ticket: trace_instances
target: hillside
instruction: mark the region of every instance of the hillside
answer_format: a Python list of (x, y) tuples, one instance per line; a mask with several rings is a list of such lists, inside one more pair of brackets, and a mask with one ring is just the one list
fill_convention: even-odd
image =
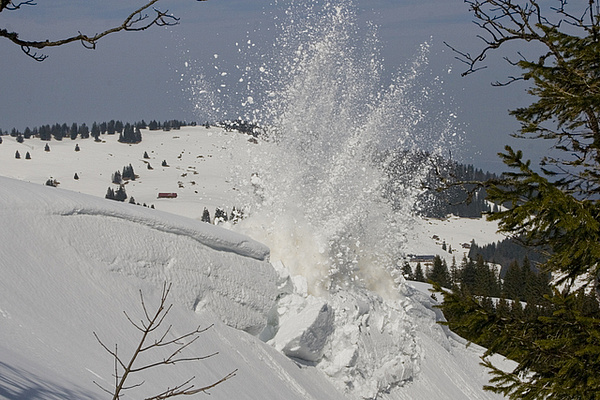
[[(92, 381), (111, 382), (112, 359), (94, 338), (94, 331), (108, 344), (119, 343), (119, 349), (131, 349), (137, 339), (123, 313), (140, 316), (139, 289), (143, 290), (148, 304), (157, 304), (163, 282), (173, 282), (173, 309), (168, 318), (177, 333), (214, 324), (189, 351), (195, 354), (220, 353), (210, 359), (151, 372), (138, 393), (156, 391), (185, 377), (197, 376), (198, 384), (214, 381), (237, 368), (236, 376), (211, 391), (213, 399), (332, 399), (351, 398), (416, 399), (485, 399), (497, 397), (480, 390), (487, 377), (477, 358), (482, 350), (475, 346), (464, 348), (464, 341), (435, 323), (440, 316), (427, 292), (401, 280), (386, 283), (396, 290), (385, 297), (364, 289), (348, 290), (317, 296), (308, 292), (307, 276), (291, 276), (285, 265), (270, 257), (268, 248), (244, 235), (199, 221), (202, 208), (242, 204), (245, 196), (252, 196), (252, 162), (258, 162), (266, 144), (250, 143), (247, 136), (211, 128), (185, 128), (176, 133), (146, 133), (140, 145), (124, 145), (106, 139), (105, 144), (82, 140), (79, 152), (74, 152), (74, 142), (50, 142), (51, 152), (44, 152), (42, 142), (34, 138), (21, 144), (6, 138), (0, 146), (0, 159), (5, 167), (1, 173), (21, 180), (0, 178), (1, 247), (0, 334), (0, 396), (6, 398), (103, 398), (104, 394)], [(102, 199), (113, 172), (131, 163), (139, 177), (125, 186), (136, 201), (155, 205), (156, 210)], [(158, 191), (177, 191), (177, 199), (155, 199)], [(13, 158), (17, 148), (31, 152), (31, 160)], [(143, 151), (150, 153), (154, 170), (144, 169)], [(50, 176), (61, 182), (58, 189), (42, 185)], [(170, 167), (158, 167), (165, 158)], [(451, 234), (439, 225), (442, 236)], [(76, 171), (81, 179), (72, 179)]]

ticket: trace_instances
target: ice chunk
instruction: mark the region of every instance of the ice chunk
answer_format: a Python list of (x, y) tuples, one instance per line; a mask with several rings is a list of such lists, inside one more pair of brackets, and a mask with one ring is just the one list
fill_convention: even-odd
[(279, 330), (272, 341), (273, 346), (288, 356), (311, 362), (318, 362), (321, 358), (323, 354), (325, 346), (333, 330), (334, 314), (333, 309), (324, 300), (310, 297), (307, 306), (295, 315), (289, 315), (285, 322), (280, 326)]

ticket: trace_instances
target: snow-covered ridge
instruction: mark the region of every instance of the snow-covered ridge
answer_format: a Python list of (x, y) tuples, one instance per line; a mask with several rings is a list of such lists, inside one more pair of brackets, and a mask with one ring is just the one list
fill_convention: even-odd
[[(147, 211), (138, 206), (103, 200), (92, 197), (87, 198), (83, 201), (77, 201), (71, 196), (61, 196), (64, 191), (58, 188), (44, 187), (39, 191), (32, 191), (20, 182), (13, 182), (13, 185), (20, 185), (20, 189), (28, 193), (25, 195), (16, 197), (10, 196), (3, 198), (7, 207), (11, 206), (10, 202), (17, 200), (15, 206), (22, 208), (38, 207), (43, 204), (53, 213), (64, 216), (93, 216), (122, 219), (134, 223), (140, 224), (162, 232), (171, 233), (188, 237), (216, 250), (234, 252), (240, 255), (254, 258), (263, 261), (268, 260), (270, 251), (268, 247), (248, 237), (229, 230), (225, 231), (221, 228), (208, 224), (156, 210), (150, 215)], [(41, 194), (48, 190), (57, 190), (58, 199), (54, 200), (53, 204), (49, 203), (47, 196)], [(5, 182), (8, 178), (0, 177), (0, 186), (9, 186)]]
[[(55, 399), (75, 398), (88, 399), (103, 399), (107, 395), (91, 382), (96, 381), (110, 387), (114, 368), (111, 358), (94, 339), (93, 331), (111, 347), (116, 342), (124, 355), (137, 344), (138, 335), (122, 314), (123, 310), (135, 319), (141, 313), (138, 290), (143, 290), (145, 300), (150, 307), (156, 306), (162, 282), (172, 282), (173, 288), (170, 300), (174, 305), (166, 323), (173, 326), (173, 335), (198, 327), (214, 325), (189, 349), (190, 355), (219, 354), (200, 363), (178, 365), (150, 372), (140, 377), (147, 382), (131, 393), (131, 398), (143, 398), (196, 375), (199, 386), (215, 381), (234, 369), (239, 369), (235, 378), (213, 390), (211, 399), (323, 399), (340, 400), (344, 397), (317, 371), (300, 369), (290, 360), (254, 337), (266, 326), (266, 318), (275, 301), (275, 272), (268, 262), (240, 254), (237, 239), (243, 237), (220, 228), (174, 216), (166, 226), (181, 226), (176, 230), (155, 229), (167, 216), (150, 209), (117, 203), (63, 190), (0, 178), (0, 353), (0, 399), (32, 398)], [(204, 227), (226, 245), (218, 251), (189, 236), (177, 233), (197, 224)], [(117, 212), (118, 218), (106, 217)]]

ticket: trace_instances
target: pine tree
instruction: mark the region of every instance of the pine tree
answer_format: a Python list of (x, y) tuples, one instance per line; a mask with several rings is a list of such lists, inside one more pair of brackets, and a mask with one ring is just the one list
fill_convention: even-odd
[(420, 262), (418, 262), (415, 268), (414, 279), (415, 281), (424, 282), (425, 282), (425, 276)]
[(115, 191), (114, 197), (114, 201), (115, 200), (123, 202), (127, 199), (127, 195), (124, 186), (121, 185), (117, 191)]
[(74, 176), (74, 180), (79, 180), (79, 177), (77, 173), (75, 173)]
[(89, 130), (88, 126), (84, 123), (82, 123), (79, 127), (79, 135), (82, 139), (86, 139), (89, 138)]
[(50, 150), (49, 144), (47, 142), (44, 148), (44, 151), (49, 152)]
[(413, 272), (411, 267), (409, 263), (407, 262), (405, 262), (402, 267), (402, 268), (401, 272), (405, 279), (410, 280), (414, 280)]
[(112, 176), (112, 183), (117, 184), (122, 184), (123, 182), (122, 175), (120, 171), (116, 171)]
[(436, 283), (443, 287), (450, 288), (450, 277), (447, 265), (444, 259), (443, 261), (440, 256), (436, 255), (434, 258), (432, 269), (430, 271), (427, 276), (428, 280)]
[(26, 152), (25, 159), (30, 160), (31, 158), (31, 156), (29, 152)]
[(131, 164), (128, 164), (130, 165), (124, 167), (121, 175), (123, 179), (134, 180), (136, 179), (135, 173), (133, 168)]
[(206, 222), (209, 223), (211, 222), (211, 218), (209, 210), (206, 208), (204, 208), (203, 213), (201, 219), (202, 222)]
[(18, 149), (15, 153), (15, 157), (16, 159), (20, 159), (21, 157), (19, 152)]
[(114, 135), (116, 131), (115, 125), (115, 121), (114, 120), (110, 120), (107, 124), (107, 129), (106, 131), (108, 135)]
[(69, 131), (70, 137), (72, 140), (76, 140), (79, 132), (77, 123), (72, 123), (72, 124)]
[(91, 135), (95, 140), (95, 141), (99, 140), (100, 133), (100, 129), (97, 123), (95, 122), (93, 122), (91, 130)]
[(522, 275), (521, 268), (518, 262), (514, 260), (514, 262), (510, 264), (504, 277), (503, 291), (503, 295), (508, 299), (512, 299), (518, 301), (524, 298), (524, 283), (521, 279)]
[(213, 223), (216, 225), (225, 222), (229, 221), (228, 220), (227, 214), (223, 208), (219, 207), (217, 207), (214, 214), (214, 219)]

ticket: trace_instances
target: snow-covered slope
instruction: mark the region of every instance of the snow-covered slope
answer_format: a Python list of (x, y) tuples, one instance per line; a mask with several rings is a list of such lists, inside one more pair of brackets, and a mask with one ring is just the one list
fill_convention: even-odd
[(199, 363), (171, 366), (142, 375), (146, 383), (131, 393), (131, 398), (140, 398), (196, 375), (198, 385), (209, 384), (237, 368), (237, 376), (211, 391), (215, 399), (283, 399), (338, 399), (343, 398), (322, 375), (313, 369), (302, 369), (274, 349), (245, 332), (258, 333), (266, 323), (266, 315), (274, 303), (275, 272), (265, 259), (265, 247), (249, 239), (220, 228), (143, 208), (109, 201), (58, 189), (0, 178), (0, 221), (0, 272), (0, 397), (11, 399), (26, 398), (102, 398), (106, 395), (91, 382), (112, 385), (113, 360), (93, 337), (94, 331), (110, 347), (117, 343), (122, 354), (130, 354), (140, 336), (124, 317), (123, 310), (135, 319), (142, 318), (138, 289), (143, 290), (147, 304), (157, 306), (162, 282), (173, 282), (173, 293), (170, 299), (175, 305), (166, 323), (173, 325), (174, 332), (181, 334), (198, 326), (216, 325), (202, 335), (197, 344), (187, 350), (190, 355), (220, 354)]
[[(145, 132), (142, 145), (118, 144), (115, 137), (105, 137), (105, 143), (80, 142), (81, 152), (73, 152), (73, 141), (50, 142), (51, 152), (44, 152), (40, 139), (26, 140), (22, 145), (7, 136), (0, 146), (3, 173), (35, 184), (0, 177), (0, 398), (103, 398), (103, 392), (91, 382), (111, 383), (112, 360), (95, 339), (94, 331), (109, 345), (115, 343), (125, 352), (135, 346), (136, 332), (121, 312), (141, 317), (138, 289), (142, 289), (150, 304), (157, 304), (163, 282), (173, 282), (171, 321), (177, 333), (215, 323), (189, 352), (201, 355), (218, 351), (219, 355), (199, 363), (177, 366), (150, 373), (140, 391), (154, 391), (195, 375), (199, 385), (213, 381), (237, 368), (237, 375), (211, 392), (216, 399), (312, 399), (365, 398), (404, 399), (481, 399), (496, 398), (480, 389), (488, 379), (478, 360), (482, 350), (475, 345), (465, 349), (464, 342), (435, 322), (441, 317), (430, 296), (397, 278), (384, 298), (367, 290), (339, 291), (321, 296), (309, 295), (307, 276), (292, 276), (283, 264), (269, 259), (269, 249), (244, 235), (197, 221), (204, 207), (241, 205), (245, 196), (252, 196), (252, 167), (268, 149), (264, 143), (252, 144), (246, 136), (213, 128), (184, 128), (179, 133)], [(140, 178), (125, 187), (138, 201), (155, 204), (156, 210), (102, 199), (114, 171), (131, 162)], [(421, 237), (414, 232), (415, 253), (427, 253), (436, 245), (426, 220)], [(439, 220), (435, 233), (450, 242), (455, 229)], [(177, 191), (178, 199), (156, 199), (156, 191)], [(14, 159), (16, 149), (31, 151), (32, 160)], [(41, 185), (51, 176), (62, 182), (58, 189)], [(145, 169), (144, 150), (151, 154), (153, 170)], [(469, 241), (466, 227), (457, 241)], [(170, 167), (158, 167), (166, 157)], [(72, 180), (73, 172), (79, 172), (80, 180)], [(484, 240), (492, 236), (475, 232)], [(372, 279), (391, 280), (384, 275)]]

